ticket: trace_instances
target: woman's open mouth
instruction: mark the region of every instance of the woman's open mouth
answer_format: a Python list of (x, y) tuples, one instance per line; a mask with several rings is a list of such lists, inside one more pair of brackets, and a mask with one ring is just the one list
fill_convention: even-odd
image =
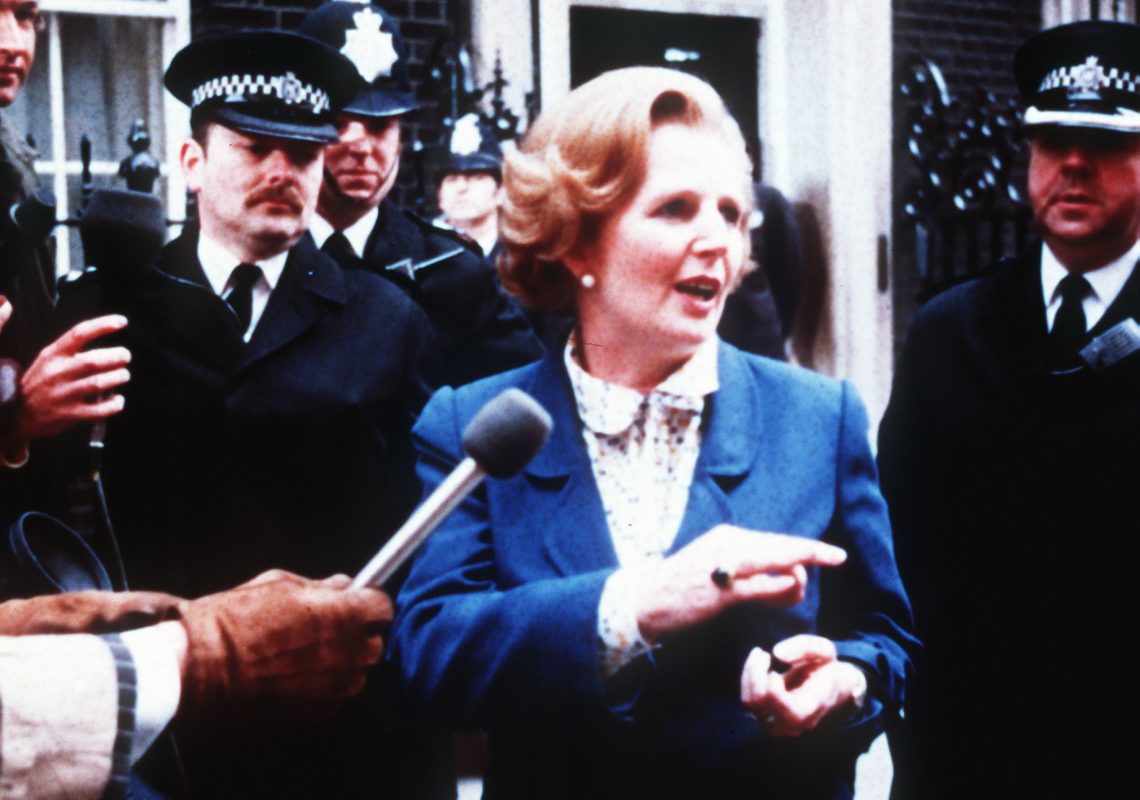
[(685, 294), (704, 300), (711, 300), (717, 295), (721, 287), (720, 281), (712, 278), (702, 276), (685, 280), (675, 284), (676, 290)]

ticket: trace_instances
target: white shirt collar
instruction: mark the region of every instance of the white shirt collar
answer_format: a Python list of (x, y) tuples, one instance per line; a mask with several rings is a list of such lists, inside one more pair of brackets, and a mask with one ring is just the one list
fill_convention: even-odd
[(491, 252), (494, 248), (498, 241), (498, 234), (496, 229), (481, 239), (476, 241), (482, 251), (484, 256), (489, 256)]
[[(239, 264), (243, 263), (241, 259), (231, 253), (221, 244), (201, 231), (199, 235), (197, 254), (199, 261), (212, 289), (218, 296), (222, 296), (234, 270)], [(255, 263), (262, 269), (262, 279), (266, 282), (269, 292), (273, 290), (279, 280), (288, 257), (288, 250), (269, 258)]]
[[(350, 226), (342, 231), (352, 248), (356, 256), (362, 258), (369, 238), (376, 224), (379, 214), (378, 206), (369, 211), (362, 217)], [(322, 248), (327, 241), (336, 231), (332, 225), (318, 213), (314, 213), (310, 222), (310, 232), (318, 248)]]
[[(1140, 239), (1131, 248), (1119, 258), (1100, 268), (1084, 273), (1092, 289), (1092, 294), (1087, 297), (1084, 304), (1088, 330), (1093, 327), (1122, 290), (1140, 257)], [(1043, 296), (1050, 330), (1060, 304), (1059, 283), (1069, 273), (1046, 244), (1042, 247), (1041, 270)]]
[[(618, 434), (629, 428), (646, 396), (634, 389), (600, 379), (583, 370), (572, 355), (576, 340), (571, 336), (564, 349), (564, 362), (569, 373), (580, 415), (587, 428), (601, 434)], [(702, 344), (688, 361), (649, 393), (649, 397), (657, 396), (667, 400), (669, 404), (703, 408), (704, 398), (719, 389), (718, 366), (719, 341), (715, 335)]]

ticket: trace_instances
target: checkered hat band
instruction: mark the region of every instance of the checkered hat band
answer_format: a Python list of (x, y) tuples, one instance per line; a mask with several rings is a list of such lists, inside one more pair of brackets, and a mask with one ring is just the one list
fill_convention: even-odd
[(299, 80), (291, 74), (273, 76), (246, 74), (237, 74), (213, 78), (192, 91), (192, 108), (214, 98), (239, 98), (274, 97), (288, 104), (306, 108), (314, 114), (320, 114), (330, 109), (330, 99), (326, 92), (310, 84)]
[[(1103, 70), (1100, 75), (1098, 88), (1106, 88), (1140, 95), (1140, 77), (1129, 72), (1114, 67)], [(1087, 74), (1088, 65), (1082, 64), (1069, 67), (1058, 67), (1047, 74), (1040, 85), (1038, 92), (1043, 92), (1059, 88), (1066, 88), (1077, 83), (1077, 76)]]

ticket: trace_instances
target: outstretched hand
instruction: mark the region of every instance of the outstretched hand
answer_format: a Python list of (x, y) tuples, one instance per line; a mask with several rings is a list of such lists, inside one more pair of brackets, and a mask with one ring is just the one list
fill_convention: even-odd
[[(723, 523), (715, 527), (670, 557), (645, 567), (636, 568), (631, 577), (636, 614), (642, 636), (651, 642), (665, 634), (686, 629), (712, 618), (731, 605), (752, 601), (783, 608), (803, 601), (807, 579), (806, 566), (839, 566), (846, 558), (846, 552), (839, 547), (803, 537), (754, 531)], [(711, 576), (716, 569), (723, 573), (722, 586), (714, 583)]]
[[(861, 703), (866, 691), (866, 677), (854, 664), (837, 660), (835, 644), (824, 637), (806, 634), (793, 637), (776, 644), (770, 654), (760, 648), (754, 648), (745, 663), (741, 677), (741, 701), (761, 722), (774, 737), (797, 737), (814, 729), (826, 718)], [(782, 674), (772, 669), (773, 660), (787, 664), (790, 668)]]
[(182, 622), (187, 638), (180, 712), (183, 716), (221, 720), (305, 719), (334, 713), (344, 699), (362, 690), (370, 668), (380, 660), (383, 650), (382, 635), (394, 616), (389, 596), (376, 589), (350, 589), (350, 578), (340, 575), (318, 581), (273, 569), (236, 588), (181, 604)]

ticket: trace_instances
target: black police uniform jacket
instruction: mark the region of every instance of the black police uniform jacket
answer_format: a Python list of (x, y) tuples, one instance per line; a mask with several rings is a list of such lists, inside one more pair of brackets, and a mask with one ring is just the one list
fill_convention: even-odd
[(422, 313), (391, 285), (364, 273), (346, 273), (303, 239), (292, 251), (249, 344), (243, 343), (237, 317), (209, 287), (196, 255), (197, 235), (190, 231), (166, 247), (156, 267), (144, 271), (125, 288), (107, 287), (103, 296), (130, 320), (123, 340), (133, 354), (124, 412), (110, 421), (107, 429), (104, 478), (108, 502), (133, 585), (193, 595), (229, 587), (272, 565), (310, 575), (351, 572), (363, 564), (419, 497), (411, 475), (410, 428), (429, 392), (421, 374), (430, 357), (431, 335)]
[[(187, 597), (227, 588), (275, 566), (317, 578), (337, 572), (355, 574), (419, 500), (409, 431), (430, 391), (422, 376), (433, 358), (433, 336), (423, 312), (394, 285), (364, 271), (346, 271), (317, 251), (306, 236), (294, 247), (249, 344), (243, 343), (236, 315), (209, 287), (196, 255), (197, 235), (190, 230), (165, 248), (157, 264), (134, 275), (106, 276), (95, 289), (103, 309), (126, 313), (130, 323), (120, 340), (133, 352), (125, 409), (108, 424), (103, 476), (108, 503), (133, 589), (164, 589)], [(383, 672), (333, 720), (318, 725), (182, 730), (182, 750), (193, 797), (374, 797), (394, 779), (390, 703)], [(61, 300), (60, 313), (78, 311), (84, 292), (68, 286)]]
[[(441, 353), (442, 382), (457, 386), (534, 361), (544, 353), (543, 347), (514, 301), (500, 288), (495, 270), (490, 262), (479, 255), (476, 247), (461, 236), (441, 229), (386, 200), (380, 206), (379, 217), (367, 243), (363, 258), (341, 266), (359, 266), (392, 279), (420, 304), (435, 329)], [(414, 268), (414, 280), (407, 280), (404, 272), (388, 268), (402, 263)], [(449, 256), (420, 269), (419, 264), (441, 256)]]
[[(1137, 556), (1140, 552), (1140, 467), (1140, 352), (1104, 369), (1054, 375), (1048, 365), (1046, 324), (1037, 252), (934, 298), (915, 318), (897, 370), (891, 400), (880, 430), (881, 484), (891, 510), (900, 570), (914, 605), (918, 635), (925, 645), (908, 702), (905, 725), (891, 741), (896, 764), (896, 798), (1104, 797), (1137, 784), (1137, 667), (1131, 616), (1137, 609)], [(1096, 336), (1128, 317), (1140, 317), (1140, 267), (1090, 333)]]

